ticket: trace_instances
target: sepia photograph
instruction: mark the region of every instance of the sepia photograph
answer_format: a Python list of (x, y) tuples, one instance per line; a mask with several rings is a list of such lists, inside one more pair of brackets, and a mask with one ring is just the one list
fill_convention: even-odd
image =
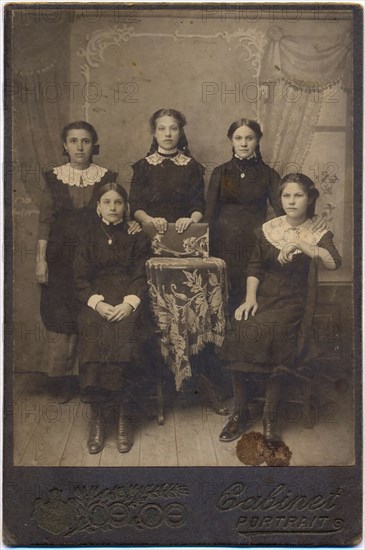
[(90, 545), (103, 544), (292, 544), (343, 545), (361, 541), (361, 358), (362, 6), (344, 3), (202, 3), (198, 4), (54, 3), (9, 4), (4, 9), (5, 59), (5, 188), (5, 336), (4, 483), (6, 544)]

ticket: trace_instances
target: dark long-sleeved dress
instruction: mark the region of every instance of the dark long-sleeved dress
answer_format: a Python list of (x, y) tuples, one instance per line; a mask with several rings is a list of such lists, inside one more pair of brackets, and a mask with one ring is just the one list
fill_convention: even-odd
[(257, 294), (258, 311), (254, 316), (250, 315), (248, 320), (236, 321), (233, 317), (221, 354), (228, 360), (242, 365), (241, 370), (261, 370), (283, 365), (288, 369), (307, 362), (319, 354), (312, 334), (306, 341), (306, 346), (301, 346), (300, 357), (297, 356), (303, 328), (302, 322), (304, 318), (308, 295), (308, 275), (312, 259), (298, 250), (289, 264), (281, 265), (278, 260), (279, 251), (289, 242), (293, 231), (299, 231), (298, 236), (310, 244), (321, 247), (328, 251), (333, 259), (337, 269), (341, 264), (341, 258), (333, 242), (333, 234), (329, 231), (313, 231), (313, 222), (309, 219), (296, 229), (290, 227), (283, 216), (266, 223), (256, 231), (257, 238), (247, 270), (247, 276), (256, 277), (260, 282)]
[(182, 217), (189, 217), (195, 210), (204, 214), (205, 205), (204, 196), (204, 182), (203, 178), (204, 168), (194, 159), (179, 152), (169, 155), (163, 155), (157, 152), (142, 159), (133, 165), (133, 176), (130, 191), (130, 199), (131, 215), (137, 210), (143, 210), (153, 217), (162, 217), (172, 223)]
[[(80, 244), (77, 249), (74, 266), (75, 284), (82, 307), (78, 317), (79, 331), (80, 388), (93, 387), (110, 390), (118, 389), (118, 370), (121, 364), (130, 362), (138, 357), (141, 345), (146, 335), (146, 326), (140, 326), (143, 304), (139, 305), (128, 317), (117, 322), (109, 322), (87, 304), (90, 297), (94, 295), (102, 295), (105, 302), (113, 306), (123, 303), (124, 297), (131, 295), (136, 296), (142, 300), (147, 290), (145, 262), (151, 256), (149, 236), (142, 232), (129, 236), (126, 224), (106, 225), (96, 215), (82, 236)], [(111, 244), (107, 243), (111, 237)], [(87, 368), (80, 368), (85, 364)]]
[(227, 265), (231, 289), (230, 293), (232, 310), (238, 306), (245, 294), (246, 276), (247, 265), (256, 239), (254, 231), (266, 221), (267, 203), (269, 199), (276, 215), (283, 214), (278, 190), (280, 178), (276, 171), (271, 168), (261, 160), (255, 158), (247, 160), (243, 160), (233, 157), (230, 161), (214, 169), (210, 181), (207, 195), (205, 219), (210, 225), (211, 254), (224, 259)]
[(38, 239), (48, 241), (46, 253), (46, 258), (48, 266), (48, 285), (41, 285), (41, 316), (44, 324), (50, 331), (67, 335), (77, 333), (77, 315), (78, 307), (73, 280), (73, 265), (74, 253), (79, 237), (80, 230), (84, 225), (90, 213), (95, 210), (96, 202), (93, 197), (96, 188), (106, 183), (116, 181), (117, 174), (95, 164), (91, 164), (88, 169), (83, 170), (73, 169), (69, 163), (44, 173), (46, 184), (40, 210)]

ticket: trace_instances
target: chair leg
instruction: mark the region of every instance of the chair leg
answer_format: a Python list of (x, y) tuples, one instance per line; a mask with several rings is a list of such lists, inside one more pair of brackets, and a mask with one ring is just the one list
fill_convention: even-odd
[(153, 416), (157, 415), (158, 424), (163, 425), (165, 420), (164, 415), (164, 406), (163, 383), (163, 376), (164, 362), (160, 350), (159, 332), (155, 335), (155, 339), (152, 346), (152, 361), (154, 373), (154, 379), (156, 390), (156, 394), (150, 397), (150, 400), (155, 403), (153, 407), (154, 411)]
[(158, 360), (156, 367), (156, 376), (157, 410), (157, 417), (159, 426), (164, 424), (164, 419), (163, 396), (162, 373), (162, 363)]

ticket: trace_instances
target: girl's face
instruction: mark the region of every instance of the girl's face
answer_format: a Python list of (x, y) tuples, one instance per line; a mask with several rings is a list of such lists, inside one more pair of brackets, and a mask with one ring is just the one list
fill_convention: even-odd
[(307, 218), (307, 210), (310, 203), (307, 193), (303, 189), (298, 183), (292, 182), (288, 182), (285, 186), (282, 192), (281, 196), (281, 200), (283, 208), (289, 221), (297, 222), (301, 223), (303, 221)]
[(71, 165), (76, 168), (83, 169), (89, 166), (92, 155), (93, 145), (91, 135), (87, 130), (81, 129), (74, 129), (68, 131), (66, 141), (63, 145), (69, 156)]
[(259, 141), (254, 131), (250, 128), (246, 126), (242, 126), (237, 128), (233, 134), (231, 140), (233, 147), (235, 155), (241, 159), (245, 159), (250, 157), (254, 155), (257, 146)]
[(171, 151), (176, 150), (177, 146), (180, 136), (180, 130), (179, 125), (175, 118), (165, 115), (166, 116), (159, 117), (156, 121), (156, 127), (154, 135), (156, 139), (159, 146), (163, 149), (167, 151)]
[(123, 198), (114, 190), (110, 190), (102, 195), (100, 199), (97, 204), (98, 206), (98, 210), (103, 219), (111, 223), (115, 223), (121, 220), (126, 210), (126, 206)]

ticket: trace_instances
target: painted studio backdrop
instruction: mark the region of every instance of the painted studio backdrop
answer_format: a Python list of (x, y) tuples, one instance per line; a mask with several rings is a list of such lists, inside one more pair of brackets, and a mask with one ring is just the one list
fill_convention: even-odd
[(14, 372), (45, 371), (43, 330), (39, 314), (39, 289), (34, 276), (39, 205), (43, 187), (42, 171), (64, 163), (59, 131), (70, 121), (83, 119), (93, 124), (99, 134), (100, 153), (95, 162), (119, 173), (119, 181), (129, 190), (132, 173), (131, 165), (147, 153), (151, 140), (148, 119), (160, 107), (180, 109), (187, 117), (186, 133), (192, 155), (205, 166), (206, 186), (213, 168), (231, 158), (231, 147), (226, 135), (228, 126), (240, 116), (259, 120), (263, 131), (261, 149), (264, 160), (282, 175), (296, 170), (307, 174), (315, 181), (321, 193), (316, 213), (326, 219), (343, 259), (343, 267), (338, 271), (321, 272), (317, 323), (327, 365), (340, 380), (352, 380), (352, 290), (353, 258), (352, 195), (353, 187), (352, 164), (352, 19), (348, 11), (337, 11), (335, 21), (329, 12), (266, 10), (239, 11), (233, 10), (103, 10), (56, 10), (53, 14), (36, 10), (14, 15), (13, 82), (10, 90), (13, 103), (13, 162), (11, 167), (14, 193)]

